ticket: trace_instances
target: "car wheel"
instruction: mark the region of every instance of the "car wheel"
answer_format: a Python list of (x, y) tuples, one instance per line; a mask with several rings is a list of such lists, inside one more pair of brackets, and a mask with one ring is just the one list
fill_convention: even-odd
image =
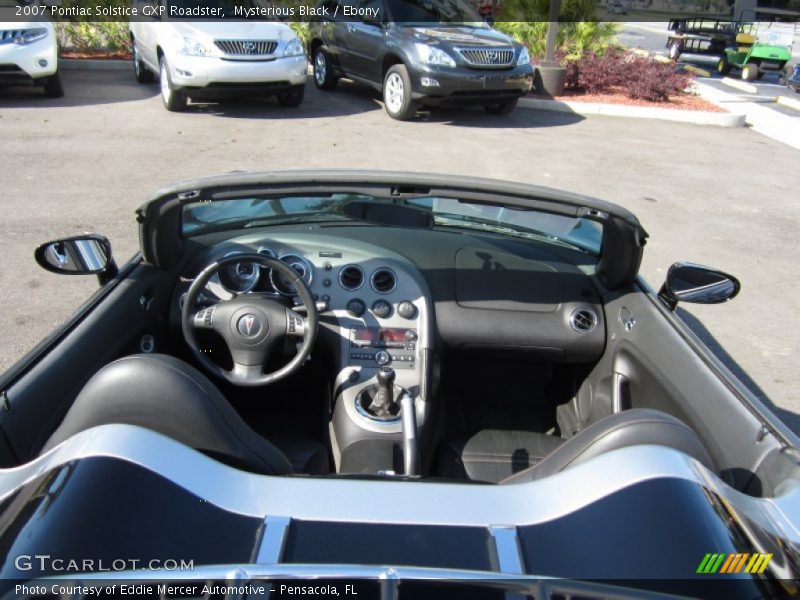
[(277, 93), (277, 97), (278, 101), (282, 106), (294, 108), (300, 106), (304, 98), (305, 86), (297, 86), (296, 88), (288, 92)]
[(384, 78), (383, 87), (383, 96), (385, 108), (388, 114), (393, 118), (399, 120), (410, 120), (416, 115), (416, 106), (412, 99), (411, 83), (406, 66), (402, 64), (396, 64), (389, 68)]
[(132, 59), (136, 81), (143, 84), (153, 82), (153, 73), (146, 68), (140, 57), (136, 42), (134, 38), (131, 39)]
[(168, 111), (175, 112), (185, 110), (187, 105), (187, 97), (173, 89), (172, 83), (169, 75), (169, 71), (165, 57), (163, 55), (160, 60), (160, 87), (162, 100), (165, 107)]
[(487, 113), (494, 115), (507, 115), (515, 109), (518, 103), (518, 99), (514, 97), (514, 99), (492, 104), (484, 105), (484, 108)]
[(723, 56), (720, 59), (717, 65), (717, 70), (721, 75), (726, 76), (730, 73), (731, 69), (730, 63), (728, 62), (727, 58)]
[(63, 97), (64, 93), (63, 85), (61, 79), (60, 74), (57, 70), (53, 75), (47, 77), (44, 83), (44, 92), (45, 96), (53, 98)]
[(334, 74), (330, 59), (327, 54), (322, 48), (318, 48), (314, 53), (313, 70), (314, 80), (317, 87), (321, 90), (329, 91), (333, 90), (336, 86), (338, 78)]
[(681, 54), (681, 45), (679, 41), (675, 40), (670, 44), (668, 53), (670, 60), (676, 61), (680, 58)]
[(741, 78), (746, 81), (753, 81), (757, 79), (759, 74), (759, 70), (758, 65), (752, 63), (748, 63), (742, 67)]

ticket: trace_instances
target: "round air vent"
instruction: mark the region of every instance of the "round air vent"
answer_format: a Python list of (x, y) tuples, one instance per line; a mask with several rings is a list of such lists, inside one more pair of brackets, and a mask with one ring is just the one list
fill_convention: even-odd
[(394, 290), (396, 286), (396, 277), (393, 271), (387, 268), (382, 268), (377, 270), (372, 274), (371, 281), (372, 288), (377, 292), (385, 294)]
[(598, 321), (598, 317), (594, 310), (588, 307), (582, 307), (573, 311), (570, 317), (570, 324), (575, 331), (579, 333), (586, 334), (593, 332), (597, 325)]
[(346, 290), (352, 291), (361, 287), (364, 282), (364, 273), (362, 269), (356, 265), (347, 265), (340, 270), (339, 277), (340, 285)]

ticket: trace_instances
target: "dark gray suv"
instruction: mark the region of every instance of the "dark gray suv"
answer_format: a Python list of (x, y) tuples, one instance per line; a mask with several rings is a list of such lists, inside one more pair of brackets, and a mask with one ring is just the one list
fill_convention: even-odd
[(313, 61), (315, 83), (321, 90), (333, 90), (340, 76), (371, 86), (382, 92), (386, 110), (394, 119), (405, 120), (413, 118), (419, 105), (481, 104), (491, 114), (509, 114), (515, 107), (519, 98), (530, 91), (534, 72), (527, 49), (508, 36), (493, 29), (483, 22), (477, 13), (460, 0), (340, 0), (323, 0), (320, 6), (330, 16), (311, 25), (308, 51)]

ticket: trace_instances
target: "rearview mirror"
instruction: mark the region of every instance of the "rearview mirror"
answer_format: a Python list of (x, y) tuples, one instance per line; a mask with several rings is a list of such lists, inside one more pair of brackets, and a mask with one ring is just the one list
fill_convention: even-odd
[(112, 256), (110, 242), (103, 236), (95, 234), (86, 235), (60, 239), (43, 244), (35, 250), (35, 259), (42, 268), (52, 272), (68, 275), (77, 275), (96, 274), (102, 283), (115, 276), (118, 271)]
[(658, 294), (660, 299), (673, 311), (680, 301), (702, 304), (713, 304), (725, 302), (735, 297), (740, 292), (740, 282), (734, 277), (716, 269), (696, 264), (679, 262), (672, 265), (668, 272), (666, 280)]

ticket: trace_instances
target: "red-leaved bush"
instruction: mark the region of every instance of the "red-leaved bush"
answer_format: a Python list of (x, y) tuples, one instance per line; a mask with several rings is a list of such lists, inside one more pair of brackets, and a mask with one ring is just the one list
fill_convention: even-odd
[(660, 102), (668, 101), (670, 96), (678, 94), (690, 85), (693, 76), (685, 72), (677, 72), (673, 63), (661, 63), (629, 53), (610, 50), (601, 55), (589, 54), (575, 60), (569, 60), (565, 62), (567, 73), (565, 84), (567, 88), (592, 94), (614, 91), (621, 91), (631, 98)]

